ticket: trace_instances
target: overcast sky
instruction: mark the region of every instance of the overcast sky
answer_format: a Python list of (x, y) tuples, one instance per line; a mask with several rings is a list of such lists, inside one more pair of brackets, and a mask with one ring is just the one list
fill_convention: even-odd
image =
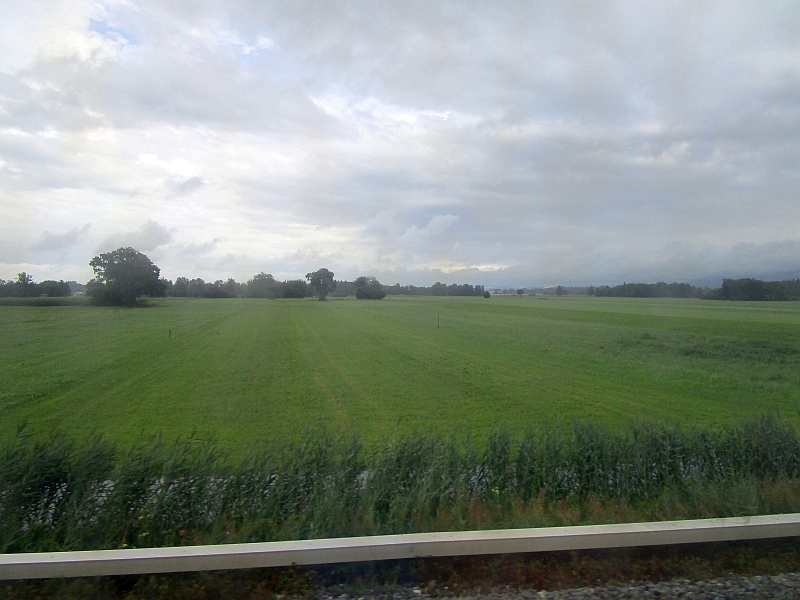
[(800, 2), (783, 2), (421, 2), (72, 1), (3, 2), (0, 17), (0, 275), (9, 280), (24, 269), (36, 279), (90, 279), (89, 260), (98, 253), (129, 245), (147, 254), (170, 280), (180, 276), (245, 280), (262, 270), (284, 280), (327, 266), (341, 279), (373, 274), (385, 283), (429, 285), (435, 281), (511, 286), (568, 285), (667, 280), (692, 281), (745, 276), (800, 276)]

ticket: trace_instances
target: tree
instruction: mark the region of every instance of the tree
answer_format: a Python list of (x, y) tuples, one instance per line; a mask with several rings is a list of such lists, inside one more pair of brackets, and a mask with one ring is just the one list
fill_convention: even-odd
[(189, 296), (198, 298), (203, 297), (205, 289), (206, 284), (202, 278), (196, 278), (189, 281)]
[(323, 301), (326, 300), (326, 295), (335, 289), (334, 273), (324, 268), (312, 273), (308, 273), (306, 276), (310, 286), (317, 292), (319, 301)]
[(290, 280), (289, 281), (285, 281), (280, 284), (280, 296), (283, 298), (302, 298), (306, 297), (309, 286), (304, 280)]
[(13, 281), (6, 281), (0, 278), (0, 297), (11, 297), (15, 295), (15, 285)]
[(71, 295), (71, 291), (68, 283), (62, 280), (58, 281), (52, 280), (45, 280), (38, 284), (39, 294), (50, 297), (65, 297)]
[(488, 291), (484, 291), (483, 293), (483, 297), (486, 298), (490, 298), (491, 296), (490, 292)]
[(23, 272), (18, 274), (16, 286), (17, 287), (17, 291), (16, 295), (22, 297), (30, 297), (38, 295), (36, 285), (33, 279), (33, 277), (25, 272)]
[(186, 297), (190, 296), (189, 282), (188, 278), (184, 277), (178, 277), (172, 287), (172, 296), (179, 297)]
[(87, 286), (87, 292), (95, 303), (133, 306), (139, 296), (163, 297), (165, 293), (164, 286), (159, 279), (160, 269), (145, 255), (132, 248), (128, 247), (119, 249), (94, 257), (89, 263), (95, 274), (95, 278)]
[(524, 290), (522, 289), (517, 289), (516, 294), (521, 297), (524, 293)]
[(246, 285), (246, 296), (253, 298), (275, 298), (279, 291), (279, 286), (272, 275), (261, 272), (248, 281)]
[(437, 281), (431, 288), (431, 296), (447, 296), (447, 285)]
[(355, 281), (355, 294), (357, 299), (366, 299), (381, 300), (386, 296), (386, 292), (384, 291), (383, 287), (377, 279), (373, 277), (368, 277), (360, 276)]
[(229, 278), (223, 286), (223, 287), (228, 298), (235, 298), (239, 296), (240, 292), (244, 292), (246, 288), (245, 284), (240, 284), (236, 282), (234, 278)]

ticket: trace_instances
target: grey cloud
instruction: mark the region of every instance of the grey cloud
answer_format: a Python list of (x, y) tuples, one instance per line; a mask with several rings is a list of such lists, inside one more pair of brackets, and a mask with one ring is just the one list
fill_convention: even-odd
[(459, 217), (454, 215), (446, 214), (444, 215), (436, 215), (432, 217), (425, 227), (419, 229), (416, 225), (412, 225), (400, 238), (400, 243), (414, 246), (421, 243), (426, 243), (445, 233), (450, 227), (458, 221)]
[[(110, 236), (103, 244), (157, 250), (175, 269), (270, 264), (276, 272), (303, 274), (322, 261), (347, 271), (368, 268), (412, 278), (449, 277), (446, 271), (512, 285), (567, 283), (791, 272), (800, 212), (796, 191), (800, 171), (800, 45), (793, 24), (800, 21), (800, 7), (790, 4), (764, 6), (735, 2), (680, 5), (666, 3), (394, 2), (259, 2), (167, 4), (146, 0), (136, 6), (121, 4), (103, 9), (130, 43), (109, 42), (108, 51), (52, 57), (45, 52), (19, 71), (0, 73), (0, 186), (27, 196), (40, 212), (73, 189), (93, 198), (75, 212), (104, 208), (104, 224), (124, 232), (129, 214), (167, 214), (186, 236), (202, 229), (205, 243), (173, 244), (172, 231), (151, 220), (138, 231)], [(164, 182), (164, 171), (143, 169), (132, 158), (144, 153), (197, 166)], [(217, 252), (241, 224), (252, 229), (237, 239), (240, 253), (225, 263)], [(33, 232), (53, 226), (42, 221)]]
[(201, 177), (197, 176), (185, 178), (171, 178), (167, 183), (167, 187), (177, 196), (186, 196), (201, 188), (205, 183)]
[(88, 223), (82, 227), (73, 229), (63, 234), (56, 234), (48, 231), (44, 231), (36, 242), (29, 249), (36, 251), (60, 251), (72, 248), (80, 244), (85, 240), (90, 229), (90, 224)]
[(221, 240), (221, 238), (214, 238), (213, 240), (199, 244), (187, 244), (178, 246), (179, 251), (186, 255), (197, 256), (206, 255), (216, 250), (217, 245)]
[(102, 241), (98, 251), (109, 251), (121, 247), (132, 247), (140, 251), (150, 251), (167, 244), (173, 239), (175, 229), (169, 229), (152, 220), (147, 220), (138, 230), (109, 236)]

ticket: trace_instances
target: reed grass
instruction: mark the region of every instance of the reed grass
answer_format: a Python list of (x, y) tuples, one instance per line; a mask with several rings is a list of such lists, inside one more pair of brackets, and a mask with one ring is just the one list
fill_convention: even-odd
[(210, 442), (191, 439), (168, 443), (160, 437), (146, 438), (126, 449), (97, 437), (83, 446), (57, 434), (44, 441), (28, 435), (23, 427), (0, 453), (0, 553), (55, 551), (274, 540), (503, 527), (517, 527), (651, 519), (731, 516), (800, 510), (800, 437), (792, 424), (767, 414), (755, 420), (718, 428), (638, 422), (623, 430), (581, 420), (532, 429), (519, 436), (498, 428), (479, 446), (469, 437), (444, 437), (433, 434), (398, 437), (376, 446), (363, 446), (356, 437), (336, 436), (324, 430), (307, 431), (300, 442), (274, 443), (233, 461)]

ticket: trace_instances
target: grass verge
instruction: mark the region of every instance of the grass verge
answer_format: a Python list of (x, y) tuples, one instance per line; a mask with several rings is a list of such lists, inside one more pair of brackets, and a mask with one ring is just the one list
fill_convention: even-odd
[(57, 435), (44, 441), (26, 436), (24, 428), (0, 455), (0, 553), (58, 551), (298, 539), (436, 531), (528, 527), (800, 512), (800, 438), (792, 425), (771, 416), (720, 428), (686, 427), (642, 422), (620, 431), (599, 424), (581, 421), (535, 429), (519, 436), (497, 429), (480, 448), (470, 439), (418, 435), (395, 439), (376, 447), (364, 447), (356, 437), (335, 437), (325, 431), (309, 431), (301, 442), (266, 445), (240, 460), (229, 459), (210, 442), (189, 439), (168, 444), (156, 436), (125, 450), (100, 438), (83, 447)]

